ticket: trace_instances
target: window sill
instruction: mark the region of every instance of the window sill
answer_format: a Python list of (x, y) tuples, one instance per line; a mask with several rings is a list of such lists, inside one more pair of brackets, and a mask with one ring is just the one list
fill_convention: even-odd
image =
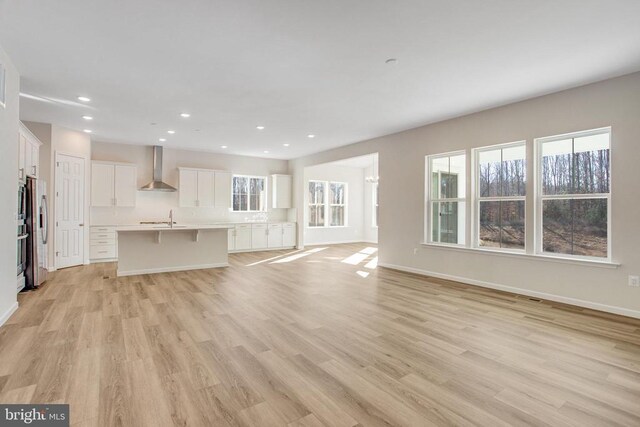
[(449, 244), (426, 243), (422, 241), (421, 245), (431, 248), (440, 248), (448, 250), (477, 253), (488, 255), (529, 259), (562, 263), (612, 269), (618, 268), (620, 264), (615, 262), (586, 259), (579, 259), (539, 254), (529, 254), (521, 252), (511, 251), (505, 251), (477, 248), (473, 248)]

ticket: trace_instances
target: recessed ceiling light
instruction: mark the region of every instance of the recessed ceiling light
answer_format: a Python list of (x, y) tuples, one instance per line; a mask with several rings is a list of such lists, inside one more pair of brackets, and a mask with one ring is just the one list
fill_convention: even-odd
[(91, 116), (86, 115), (81, 117), (85, 120), (93, 120), (93, 117)]
[(184, 118), (189, 118), (191, 115), (188, 113), (181, 113), (180, 116)]
[(221, 147), (222, 149), (226, 149), (228, 147), (226, 145), (222, 145)]
[(83, 96), (78, 96), (77, 99), (82, 102), (90, 102), (91, 100), (90, 98)]
[(265, 150), (264, 153), (267, 154), (270, 152), (267, 150)]
[(260, 125), (255, 127), (257, 128), (256, 129), (260, 130), (264, 130), (265, 128), (264, 126)]
[(159, 141), (162, 142), (166, 142), (166, 139), (164, 138), (159, 138)]
[(289, 147), (291, 145), (287, 143), (286, 143), (282, 145), (285, 147)]
[(88, 129), (84, 129), (84, 132), (87, 133), (92, 133), (92, 130)]
[(395, 58), (390, 58), (386, 60), (385, 63), (388, 64), (394, 65), (397, 64), (398, 60)]
[(168, 130), (167, 133), (170, 134), (175, 134), (175, 131), (173, 130)]
[(310, 138), (315, 138), (315, 135), (313, 134), (308, 134), (307, 137)]

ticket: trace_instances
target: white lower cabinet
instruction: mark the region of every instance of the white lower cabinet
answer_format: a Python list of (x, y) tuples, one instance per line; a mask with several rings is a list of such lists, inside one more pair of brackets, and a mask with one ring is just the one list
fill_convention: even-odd
[(251, 230), (252, 234), (252, 242), (251, 249), (262, 249), (268, 247), (268, 224), (252, 224)]
[(283, 247), (283, 224), (268, 224), (268, 248), (278, 248)]
[(294, 247), (296, 244), (296, 229), (294, 223), (283, 223), (282, 226), (282, 247)]
[(235, 226), (235, 251), (252, 250), (252, 229), (250, 224), (241, 224)]
[[(270, 224), (263, 223), (259, 224), (237, 224), (228, 230), (228, 252), (239, 252), (256, 250), (290, 248), (296, 246), (296, 232), (295, 223), (284, 223)], [(117, 235), (115, 226), (92, 226), (90, 238), (90, 256), (91, 262), (97, 262), (116, 261), (118, 256), (117, 249)]]
[(253, 251), (267, 249), (272, 249), (291, 248), (296, 246), (296, 230), (295, 223), (283, 223), (269, 224), (263, 223), (257, 224), (238, 224), (233, 228), (229, 230), (228, 241), (228, 250), (234, 252)]
[(117, 259), (117, 234), (114, 226), (92, 226), (90, 229), (90, 258), (92, 262), (111, 261)]
[(234, 251), (235, 249), (235, 241), (236, 231), (235, 227), (228, 229), (228, 251)]

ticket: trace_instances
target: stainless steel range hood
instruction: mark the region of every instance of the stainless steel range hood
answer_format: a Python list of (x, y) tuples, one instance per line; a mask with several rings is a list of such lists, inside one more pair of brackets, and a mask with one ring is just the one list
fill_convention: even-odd
[(162, 181), (163, 163), (163, 146), (153, 146), (153, 181), (144, 186), (139, 189), (142, 191), (151, 191), (174, 192), (178, 190), (170, 185)]

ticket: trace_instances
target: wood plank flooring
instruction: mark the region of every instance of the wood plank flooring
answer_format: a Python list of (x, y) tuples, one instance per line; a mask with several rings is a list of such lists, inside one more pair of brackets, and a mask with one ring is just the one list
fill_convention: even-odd
[(376, 248), (361, 244), (309, 248), (303, 251), (232, 254), (229, 268), (115, 278), (115, 264), (96, 264), (57, 271), (42, 289), (19, 296), (20, 308), (0, 330), (0, 403), (70, 403), (72, 426), (390, 426), (469, 425), (640, 426), (640, 321), (554, 303), (534, 301), (524, 297), (375, 267)]

